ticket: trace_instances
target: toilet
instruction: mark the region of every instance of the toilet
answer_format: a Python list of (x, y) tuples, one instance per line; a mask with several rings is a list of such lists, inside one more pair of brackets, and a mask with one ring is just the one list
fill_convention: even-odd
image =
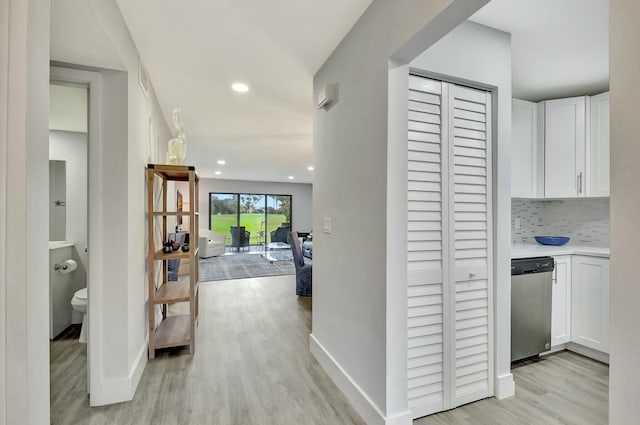
[(79, 339), (80, 343), (87, 343), (87, 333), (88, 331), (86, 323), (87, 313), (87, 289), (86, 287), (75, 292), (73, 297), (71, 301), (71, 305), (74, 310), (78, 312), (83, 314), (82, 319), (81, 331)]

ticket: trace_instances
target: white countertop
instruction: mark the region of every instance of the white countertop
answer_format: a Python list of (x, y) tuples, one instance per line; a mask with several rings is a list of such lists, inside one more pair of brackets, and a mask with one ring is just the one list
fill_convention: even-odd
[(71, 243), (64, 241), (49, 241), (49, 249), (52, 250), (64, 248), (69, 247), (73, 247), (75, 243)]
[(603, 257), (610, 257), (610, 248), (586, 245), (576, 245), (569, 242), (568, 244), (561, 246), (553, 246), (543, 245), (536, 243), (532, 243), (512, 244), (511, 251), (511, 259), (534, 257), (547, 256), (576, 255), (581, 255)]

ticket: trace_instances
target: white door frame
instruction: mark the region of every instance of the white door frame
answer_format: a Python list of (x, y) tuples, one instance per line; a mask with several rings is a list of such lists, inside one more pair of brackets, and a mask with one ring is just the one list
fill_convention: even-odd
[(103, 145), (101, 140), (102, 88), (102, 77), (99, 72), (53, 66), (50, 69), (50, 81), (56, 82), (88, 85), (89, 94), (88, 111), (88, 196), (88, 232), (87, 239), (89, 266), (87, 272), (88, 301), (87, 314), (88, 337), (87, 342), (87, 393), (92, 388), (99, 388), (99, 373), (102, 363), (100, 341), (97, 337), (101, 324), (100, 303), (94, 301), (100, 299), (103, 284), (101, 271), (103, 267), (100, 261), (102, 249), (104, 245), (104, 234), (100, 225), (103, 199), (100, 195), (103, 186), (101, 171), (103, 167), (100, 154)]

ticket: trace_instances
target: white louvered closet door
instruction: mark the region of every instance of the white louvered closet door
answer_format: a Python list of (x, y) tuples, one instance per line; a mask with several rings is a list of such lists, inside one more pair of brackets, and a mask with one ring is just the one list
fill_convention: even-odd
[(408, 163), (408, 325), (408, 406), (418, 417), (444, 409), (444, 398), (445, 367), (443, 329), (445, 321), (443, 306), (443, 276), (445, 272), (443, 265), (444, 254), (447, 250), (443, 228), (443, 221), (446, 217), (446, 181), (446, 146), (442, 143), (448, 129), (447, 121), (443, 121), (443, 88), (443, 83), (412, 76), (410, 80), (409, 102)]
[(414, 419), (493, 395), (492, 319), (491, 256), (491, 216), (490, 93), (416, 76), (410, 76), (409, 91), (408, 182), (408, 398)]

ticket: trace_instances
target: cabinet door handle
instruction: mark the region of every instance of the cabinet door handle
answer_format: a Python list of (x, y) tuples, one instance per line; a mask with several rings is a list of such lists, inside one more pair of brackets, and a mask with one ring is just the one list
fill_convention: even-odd
[(583, 178), (583, 174), (584, 173), (580, 172), (577, 177), (577, 187), (579, 195), (581, 192), (582, 194), (582, 186)]

